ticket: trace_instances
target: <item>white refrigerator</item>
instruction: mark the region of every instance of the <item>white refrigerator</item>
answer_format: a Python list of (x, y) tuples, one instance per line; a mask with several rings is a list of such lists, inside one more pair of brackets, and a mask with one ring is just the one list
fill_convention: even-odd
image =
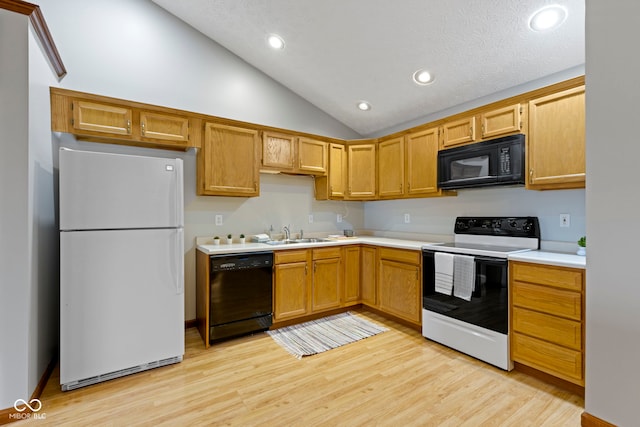
[(82, 151), (61, 148), (59, 154), (60, 293), (60, 381), (62, 390), (69, 390), (153, 368), (182, 361), (184, 352), (184, 306), (183, 167), (181, 159), (149, 157)]

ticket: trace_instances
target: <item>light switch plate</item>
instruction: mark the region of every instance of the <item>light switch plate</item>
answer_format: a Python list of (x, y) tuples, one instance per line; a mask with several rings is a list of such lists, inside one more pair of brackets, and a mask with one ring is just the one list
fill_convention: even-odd
[(313, 214), (309, 214), (308, 217), (308, 223), (310, 224), (314, 222), (314, 219)]
[(404, 223), (408, 224), (409, 222), (410, 224), (410, 215), (409, 213), (405, 213), (404, 216)]
[(570, 214), (560, 214), (560, 227), (570, 227)]
[(223, 216), (219, 214), (215, 215), (215, 225), (217, 226), (219, 226), (223, 225)]
[(337, 223), (342, 223), (343, 219), (343, 218), (342, 214), (337, 214)]

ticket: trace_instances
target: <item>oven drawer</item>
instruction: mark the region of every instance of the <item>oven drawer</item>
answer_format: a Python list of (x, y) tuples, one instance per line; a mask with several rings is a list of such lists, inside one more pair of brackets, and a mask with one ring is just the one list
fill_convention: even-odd
[(541, 340), (523, 335), (516, 332), (512, 334), (511, 345), (512, 360), (522, 363), (542, 371), (579, 385), (584, 385), (583, 366), (583, 357), (582, 352), (555, 345)]
[(577, 321), (581, 321), (582, 315), (582, 297), (581, 293), (516, 281), (514, 281), (512, 292), (512, 305), (521, 307), (571, 319)]
[(513, 324), (513, 331), (519, 332), (580, 351), (582, 350), (582, 328), (580, 322), (561, 318), (516, 307), (514, 307), (512, 320)]
[(581, 292), (583, 280), (583, 271), (579, 270), (556, 267), (551, 267), (547, 265), (536, 265), (513, 262), (512, 271), (512, 276), (515, 281), (527, 282), (550, 286)]

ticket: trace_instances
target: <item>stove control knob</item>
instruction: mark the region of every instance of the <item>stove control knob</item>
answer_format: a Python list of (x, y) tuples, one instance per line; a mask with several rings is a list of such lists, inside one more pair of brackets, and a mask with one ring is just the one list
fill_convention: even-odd
[(518, 223), (517, 222), (516, 220), (511, 220), (509, 223), (509, 225), (513, 228), (517, 228)]
[(469, 228), (467, 224), (464, 223), (466, 222), (461, 221), (457, 221), (456, 224), (456, 229), (464, 230)]
[(526, 231), (531, 231), (533, 227), (533, 225), (530, 221), (526, 221), (523, 226), (523, 229)]

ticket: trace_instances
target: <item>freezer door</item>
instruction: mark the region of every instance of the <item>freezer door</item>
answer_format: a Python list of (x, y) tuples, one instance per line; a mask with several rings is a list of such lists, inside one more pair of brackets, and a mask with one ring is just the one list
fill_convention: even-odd
[(130, 230), (61, 232), (61, 245), (60, 382), (64, 384), (137, 366), (143, 364), (184, 355), (184, 240), (182, 228), (156, 230)]
[(60, 148), (59, 164), (60, 230), (67, 230), (182, 227), (184, 223), (183, 216), (183, 167), (182, 160), (73, 150), (65, 148)]

